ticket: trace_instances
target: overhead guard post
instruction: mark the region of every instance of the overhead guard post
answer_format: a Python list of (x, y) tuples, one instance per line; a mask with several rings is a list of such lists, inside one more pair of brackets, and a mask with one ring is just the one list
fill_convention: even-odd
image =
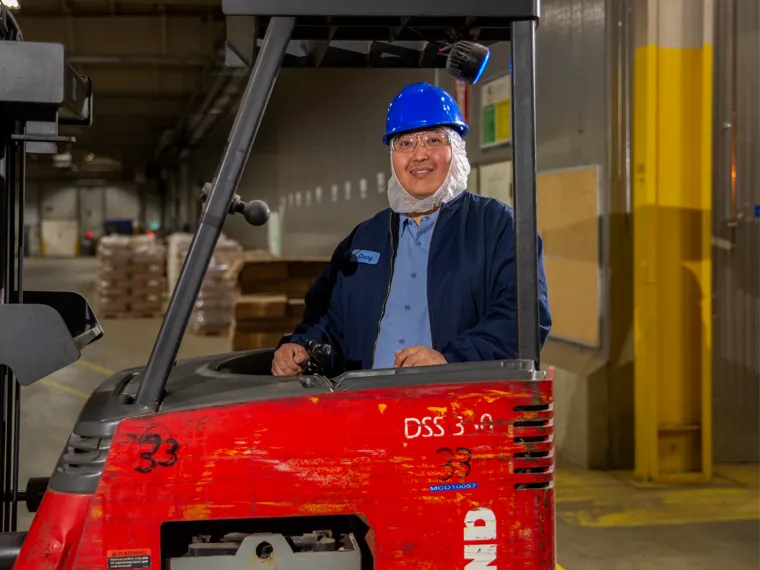
[(518, 359), (525, 359), (539, 363), (540, 343), (538, 290), (538, 270), (536, 148), (535, 58), (535, 35), (536, 21), (516, 21), (512, 25), (511, 55), (512, 62), (513, 179), (515, 220), (516, 299), (518, 340)]
[(183, 265), (146, 368), (144, 377), (136, 397), (136, 406), (149, 410), (156, 410), (162, 400), (165, 386), (174, 363), (197, 296), (221, 232), (232, 199), (245, 166), (284, 58), (294, 28), (295, 17), (274, 17), (269, 23), (266, 34), (245, 91), (205, 208)]

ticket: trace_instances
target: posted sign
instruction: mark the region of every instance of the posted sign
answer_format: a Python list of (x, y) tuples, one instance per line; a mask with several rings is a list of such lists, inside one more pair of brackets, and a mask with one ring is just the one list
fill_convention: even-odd
[(511, 143), (511, 76), (507, 75), (483, 84), (481, 91), (481, 148), (487, 148)]

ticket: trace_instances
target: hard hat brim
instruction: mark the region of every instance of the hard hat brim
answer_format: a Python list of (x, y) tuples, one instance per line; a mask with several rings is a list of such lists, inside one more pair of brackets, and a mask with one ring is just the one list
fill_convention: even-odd
[(463, 138), (465, 138), (469, 131), (469, 126), (463, 122), (440, 122), (418, 121), (418, 122), (406, 124), (390, 130), (383, 135), (383, 142), (385, 145), (389, 145), (392, 138), (400, 134), (426, 128), (432, 128), (446, 126), (453, 129)]

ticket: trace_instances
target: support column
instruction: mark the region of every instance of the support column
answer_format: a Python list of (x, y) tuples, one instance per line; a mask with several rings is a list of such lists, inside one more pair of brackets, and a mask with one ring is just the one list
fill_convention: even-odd
[(680, 482), (708, 480), (712, 477), (711, 410), (711, 272), (710, 228), (712, 147), (713, 0), (634, 0), (635, 36), (633, 105), (634, 261), (635, 390), (635, 478), (644, 481)]

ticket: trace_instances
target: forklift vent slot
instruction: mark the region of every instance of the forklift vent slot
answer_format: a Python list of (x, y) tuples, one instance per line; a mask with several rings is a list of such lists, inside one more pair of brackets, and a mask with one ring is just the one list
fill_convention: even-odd
[(66, 450), (61, 458), (59, 465), (59, 470), (69, 474), (79, 474), (96, 473), (102, 471), (108, 452), (110, 441), (96, 438), (86, 437), (81, 437), (73, 433), (69, 440)]
[(519, 420), (514, 422), (514, 428), (540, 427), (544, 427), (550, 424), (548, 419), (536, 419), (534, 420)]
[(513, 469), (515, 474), (539, 474), (546, 473), (550, 471), (550, 466), (538, 466), (540, 467), (517, 468)]
[(513, 408), (515, 412), (533, 412), (548, 411), (552, 408), (550, 404), (539, 404), (535, 405), (520, 405)]
[(514, 458), (521, 459), (537, 459), (546, 458), (550, 456), (552, 452), (546, 451), (529, 451), (525, 452), (519, 452), (514, 454)]
[(514, 439), (515, 443), (545, 443), (549, 441), (549, 436), (543, 435), (538, 436), (534, 436), (516, 437)]
[(541, 490), (550, 489), (553, 485), (552, 481), (545, 481), (547, 482), (525, 483), (519, 484), (515, 484), (514, 488), (519, 491), (520, 490)]

